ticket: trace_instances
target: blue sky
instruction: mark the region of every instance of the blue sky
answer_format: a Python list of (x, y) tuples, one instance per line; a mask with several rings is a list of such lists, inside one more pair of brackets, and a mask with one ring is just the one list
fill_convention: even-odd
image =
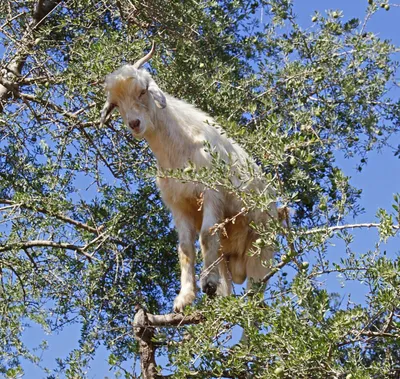
[[(361, 215), (355, 220), (347, 220), (351, 222), (374, 222), (377, 209), (381, 207), (390, 210), (394, 193), (400, 192), (400, 177), (399, 172), (400, 160), (394, 157), (392, 151), (370, 152), (368, 164), (360, 174), (356, 169), (356, 160), (338, 158), (338, 163), (343, 169), (346, 175), (351, 176), (351, 182), (355, 187), (363, 189), (361, 204), (365, 209), (365, 213)], [(65, 358), (72, 349), (78, 347), (79, 331), (79, 326), (71, 326), (60, 332), (49, 336), (45, 335), (37, 326), (27, 329), (25, 333), (25, 342), (32, 347), (36, 346), (44, 339), (48, 340), (50, 348), (44, 353), (42, 365), (51, 368), (55, 367), (55, 357)], [(343, 10), (345, 19), (356, 17), (362, 18), (367, 5), (367, 0), (295, 0), (295, 10), (301, 26), (305, 28), (311, 26), (311, 17), (316, 9), (322, 14), (326, 9)], [(368, 29), (385, 39), (391, 39), (396, 45), (400, 46), (400, 7), (392, 7), (389, 12), (381, 10), (373, 18), (369, 24)], [(107, 355), (105, 349), (100, 349), (89, 371), (88, 377), (98, 379), (107, 377), (112, 378), (113, 374), (108, 372)], [(356, 231), (354, 250), (361, 253), (366, 251), (374, 246), (378, 239), (377, 230)], [(26, 372), (26, 378), (33, 379), (40, 378), (44, 376), (41, 370), (28, 363), (24, 365)], [(345, 291), (351, 294), (354, 300), (362, 301), (363, 288), (355, 283), (353, 287), (346, 287)], [(398, 252), (397, 246), (399, 241), (398, 237), (390, 241), (387, 247), (393, 254)], [(336, 246), (332, 246), (331, 253), (338, 257), (343, 254), (343, 247), (339, 242)], [(328, 283), (334, 287), (338, 287), (338, 281), (333, 278)], [(399, 98), (399, 90), (392, 95)], [(392, 145), (398, 145), (400, 141), (392, 141)]]

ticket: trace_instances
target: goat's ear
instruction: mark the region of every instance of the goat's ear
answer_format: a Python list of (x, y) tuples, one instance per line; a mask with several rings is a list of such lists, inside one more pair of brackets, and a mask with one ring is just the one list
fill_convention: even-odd
[(108, 117), (116, 106), (116, 105), (111, 103), (107, 100), (101, 112), (100, 125), (101, 128), (105, 123)]
[(152, 96), (156, 104), (159, 108), (165, 108), (167, 104), (166, 103), (166, 99), (164, 94), (161, 90), (153, 80), (151, 80), (149, 84), (148, 89), (149, 92)]

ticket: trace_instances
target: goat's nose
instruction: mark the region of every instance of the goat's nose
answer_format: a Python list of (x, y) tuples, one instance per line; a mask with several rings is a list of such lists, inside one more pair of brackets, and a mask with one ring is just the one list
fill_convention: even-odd
[(137, 120), (129, 121), (129, 127), (134, 130), (139, 128), (140, 124), (140, 120), (139, 119), (135, 119)]

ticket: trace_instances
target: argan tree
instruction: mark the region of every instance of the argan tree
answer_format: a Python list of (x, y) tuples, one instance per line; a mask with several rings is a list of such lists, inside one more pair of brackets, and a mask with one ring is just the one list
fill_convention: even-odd
[[(43, 370), (46, 377), (86, 378), (98, 346), (106, 345), (110, 367), (117, 376), (153, 378), (397, 378), (400, 374), (400, 263), (395, 251), (385, 251), (384, 242), (398, 234), (400, 197), (395, 194), (392, 209), (376, 209), (377, 217), (367, 224), (354, 223), (353, 218), (363, 212), (360, 202), (362, 188), (354, 188), (337, 161), (349, 157), (357, 160), (360, 172), (368, 163), (372, 151), (385, 149), (399, 156), (396, 140), (400, 124), (400, 103), (396, 98), (396, 46), (369, 31), (369, 22), (377, 12), (399, 12), (398, 6), (382, 0), (365, 0), (365, 16), (359, 20), (336, 10), (311, 15), (306, 30), (299, 26), (294, 9), (302, 1), (278, 0), (165, 1), (155, 0), (65, 0), (7, 0), (0, 3), (0, 331), (0, 373), (7, 378), (23, 377), (25, 359), (42, 366), (41, 351), (27, 348), (23, 331), (33, 323), (52, 333), (76, 323), (81, 327), (80, 348), (64, 354), (56, 371)], [(286, 222), (250, 226), (260, 233), (252, 253), (268, 243), (275, 247), (275, 260), (263, 263), (272, 269), (264, 279), (268, 288), (255, 285), (251, 291), (236, 290), (231, 297), (209, 299), (199, 294), (197, 302), (183, 314), (170, 314), (178, 286), (177, 238), (169, 214), (162, 203), (154, 183), (157, 175), (201, 183), (210, 188), (224, 187), (242, 199), (244, 211), (266, 206), (273, 200), (287, 211)], [(102, 86), (104, 77), (123, 63), (133, 62), (147, 51), (154, 40), (158, 50), (148, 68), (162, 89), (210, 113), (233, 139), (239, 142), (261, 167), (265, 185), (273, 189), (273, 197), (242, 192), (228, 180), (230, 167), (215, 154), (211, 170), (184, 169), (167, 172), (157, 172), (153, 156), (143, 141), (134, 140), (116, 112), (106, 126), (100, 128), (99, 115), (105, 96)], [(345, 301), (324, 280), (340, 275), (343, 284), (359, 282), (368, 290), (363, 302)], [(378, 228), (378, 242), (362, 253), (353, 250), (356, 228)], [(331, 256), (329, 246), (332, 240), (343, 240), (345, 259)], [(158, 354), (169, 364), (157, 367)], [(246, 340), (238, 342), (240, 331), (245, 330)], [(141, 370), (130, 368), (141, 359)]]

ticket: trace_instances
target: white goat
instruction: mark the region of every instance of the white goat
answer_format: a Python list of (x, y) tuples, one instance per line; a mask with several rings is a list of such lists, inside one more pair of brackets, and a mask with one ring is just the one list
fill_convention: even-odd
[[(157, 183), (164, 201), (171, 211), (179, 237), (179, 254), (181, 270), (181, 290), (174, 302), (174, 310), (180, 312), (196, 298), (195, 269), (195, 241), (198, 233), (204, 262), (204, 269), (201, 281), (201, 289), (210, 296), (216, 294), (227, 295), (231, 293), (232, 283), (243, 283), (246, 278), (258, 281), (269, 271), (261, 262), (271, 260), (273, 253), (270, 247), (261, 248), (261, 254), (250, 254), (253, 243), (258, 236), (249, 225), (250, 221), (264, 222), (270, 217), (277, 217), (277, 210), (274, 202), (266, 213), (258, 210), (247, 213), (241, 211), (243, 206), (240, 200), (222, 188), (211, 190), (202, 185), (191, 182), (184, 183), (173, 178), (158, 178)], [(210, 116), (192, 106), (161, 91), (148, 72), (140, 67), (151, 58), (154, 52), (154, 44), (150, 52), (133, 65), (125, 65), (106, 77), (105, 84), (107, 99), (101, 115), (102, 126), (111, 112), (117, 106), (125, 123), (136, 138), (144, 138), (148, 143), (157, 160), (158, 166), (162, 169), (174, 169), (187, 167), (190, 161), (196, 167), (206, 167), (211, 165), (211, 157), (205, 148), (205, 141), (226, 161), (234, 162), (243, 169), (251, 164), (256, 171), (257, 166), (243, 149), (233, 141), (226, 137)], [(226, 223), (224, 233), (212, 231), (213, 226), (239, 214), (235, 221)], [(255, 180), (246, 189), (261, 191), (265, 188), (261, 181)], [(241, 184), (236, 175), (232, 173), (234, 183)], [(213, 264), (222, 254), (223, 258), (218, 265)], [(203, 204), (199, 210), (199, 199)]]

